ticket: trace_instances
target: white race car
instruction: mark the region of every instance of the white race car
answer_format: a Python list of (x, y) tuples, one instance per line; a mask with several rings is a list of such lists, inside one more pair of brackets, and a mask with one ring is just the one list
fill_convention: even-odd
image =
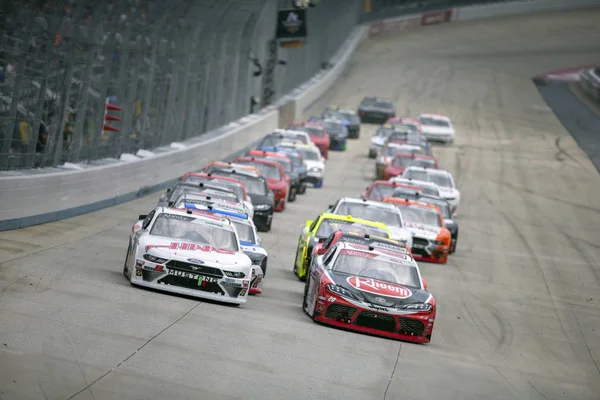
[(405, 244), (410, 249), (412, 246), (412, 233), (406, 227), (400, 210), (392, 204), (358, 198), (342, 197), (334, 204), (330, 206), (327, 212), (340, 215), (351, 215), (352, 217), (364, 219), (376, 222), (382, 222), (389, 228), (392, 239)]
[(451, 173), (445, 170), (431, 169), (411, 166), (404, 171), (402, 176), (405, 178), (410, 178), (416, 180), (422, 180), (434, 183), (440, 188), (440, 193), (441, 197), (447, 200), (450, 204), (453, 216), (457, 216), (460, 203), (461, 195), (455, 184)]
[(455, 131), (451, 120), (446, 116), (435, 114), (422, 114), (417, 116), (422, 128), (422, 132), (428, 140), (445, 142), (448, 143), (453, 143), (455, 136)]
[(389, 181), (401, 184), (416, 186), (422, 189), (424, 194), (432, 195), (437, 197), (441, 197), (441, 191), (438, 185), (432, 182), (426, 181), (417, 180), (400, 176), (394, 177), (389, 179)]
[(239, 305), (247, 302), (252, 271), (252, 260), (243, 252), (236, 229), (229, 220), (207, 212), (158, 207), (146, 215), (140, 215), (131, 232), (123, 273), (132, 284), (175, 293)]
[(193, 204), (208, 207), (210, 206), (224, 210), (241, 214), (248, 214), (246, 208), (243, 204), (218, 198), (214, 198), (209, 195), (192, 193), (188, 193), (180, 196), (175, 202), (174, 207), (182, 209), (185, 208), (184, 204)]
[(313, 144), (306, 145), (297, 143), (283, 142), (278, 145), (281, 147), (292, 148), (302, 155), (307, 173), (307, 182), (313, 184), (316, 188), (322, 187), (326, 169), (325, 166), (325, 160), (318, 148)]
[[(247, 214), (242, 214), (226, 211), (212, 206), (211, 209), (206, 211), (221, 216), (230, 220), (235, 227), (239, 237), (241, 247), (244, 252), (252, 261), (252, 275), (250, 285), (250, 294), (261, 294), (263, 281), (266, 274), (268, 258), (267, 251), (261, 245), (262, 241), (252, 220)], [(203, 206), (195, 204), (184, 204), (186, 209), (204, 210)]]

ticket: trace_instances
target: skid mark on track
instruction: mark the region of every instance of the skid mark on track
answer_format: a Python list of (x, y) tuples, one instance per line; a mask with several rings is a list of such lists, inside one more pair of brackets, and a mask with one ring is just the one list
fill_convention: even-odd
[(398, 364), (402, 348), (402, 344), (399, 344), (398, 352), (397, 353), (397, 357), (393, 368), (387, 385), (385, 391), (384, 390), (383, 400), (386, 400), (386, 397), (390, 386), (393, 380)]
[(115, 366), (105, 373), (87, 385), (83, 388), (67, 398), (67, 400), (71, 400), (80, 394), (88, 390), (90, 394), (93, 398), (94, 397), (91, 391), (91, 387), (98, 382), (116, 370), (134, 356), (145, 347), (161, 335), (170, 328), (174, 326), (194, 310), (203, 303), (198, 302), (182, 315), (172, 323), (168, 325), (156, 334), (149, 339), (136, 350), (125, 358)]

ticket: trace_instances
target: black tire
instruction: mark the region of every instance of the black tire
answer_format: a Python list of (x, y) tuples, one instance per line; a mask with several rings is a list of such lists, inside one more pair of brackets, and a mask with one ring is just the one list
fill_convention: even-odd
[(305, 285), (302, 307), (304, 311), (308, 314), (309, 313), (305, 310), (307, 303), (306, 305), (308, 291), (309, 283), (308, 279)]
[(293, 263), (293, 271), (296, 276), (298, 276), (298, 271), (296, 263), (297, 258), (298, 259), (299, 250), (298, 246), (297, 249), (295, 257)]
[(127, 279), (131, 279), (130, 278), (127, 274), (127, 263), (128, 259), (131, 249), (131, 243), (129, 243), (125, 259), (123, 270), (123, 274)]
[(263, 271), (263, 280), (266, 276), (267, 266), (267, 263), (268, 261), (266, 257), (261, 264), (261, 268)]
[(288, 197), (288, 201), (291, 202), (295, 202), (296, 200), (298, 191), (296, 190), (297, 191), (290, 190), (290, 193)]
[(455, 253), (457, 245), (458, 233), (457, 231), (455, 236), (451, 238), (451, 244), (449, 254), (451, 254)]
[(301, 195), (305, 194), (306, 192), (307, 186), (306, 182), (302, 182), (299, 189), (297, 193)]

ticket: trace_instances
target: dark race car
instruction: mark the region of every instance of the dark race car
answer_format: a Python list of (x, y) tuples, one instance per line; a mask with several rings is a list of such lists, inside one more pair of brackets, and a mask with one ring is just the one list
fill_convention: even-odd
[(327, 107), (320, 117), (324, 118), (328, 118), (332, 117), (341, 120), (348, 130), (348, 138), (357, 139), (360, 135), (360, 125), (361, 121), (355, 111), (350, 110), (337, 107)]
[(323, 127), (328, 134), (330, 138), (330, 150), (339, 151), (345, 151), (347, 147), (348, 130), (341, 120), (338, 119), (328, 118), (310, 117), (308, 122), (312, 123), (317, 124)]
[(246, 190), (252, 201), (254, 208), (254, 212), (253, 221), (258, 230), (262, 232), (266, 232), (270, 231), (274, 212), (274, 193), (268, 189), (268, 185), (265, 178), (255, 173), (248, 171), (236, 169), (235, 167), (219, 166), (211, 166), (204, 172), (217, 176), (223, 176), (238, 179), (244, 184)]
[(370, 245), (350, 243), (339, 241), (326, 250), (325, 254), (313, 257), (306, 285), (303, 301), (303, 309), (314, 321), (341, 328), (396, 339), (419, 343), (427, 343), (431, 341), (436, 314), (436, 300), (427, 290), (416, 262), (407, 252)]
[(358, 112), (361, 122), (366, 123), (375, 123), (382, 124), (390, 118), (394, 118), (396, 114), (393, 103), (388, 99), (376, 97), (365, 97), (360, 104), (358, 108)]

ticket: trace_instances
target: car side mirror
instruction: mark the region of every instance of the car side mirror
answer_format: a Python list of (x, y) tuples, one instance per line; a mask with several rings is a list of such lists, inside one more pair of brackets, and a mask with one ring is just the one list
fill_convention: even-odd
[(307, 220), (305, 224), (305, 227), (308, 228), (311, 226), (314, 221), (312, 220)]
[(428, 290), (428, 285), (427, 281), (423, 278), (422, 278), (424, 290)]
[(141, 214), (138, 216), (138, 220), (144, 220), (146, 219), (148, 215), (145, 215)]
[(260, 245), (262, 244), (262, 239), (261, 237), (257, 235), (257, 244)]

